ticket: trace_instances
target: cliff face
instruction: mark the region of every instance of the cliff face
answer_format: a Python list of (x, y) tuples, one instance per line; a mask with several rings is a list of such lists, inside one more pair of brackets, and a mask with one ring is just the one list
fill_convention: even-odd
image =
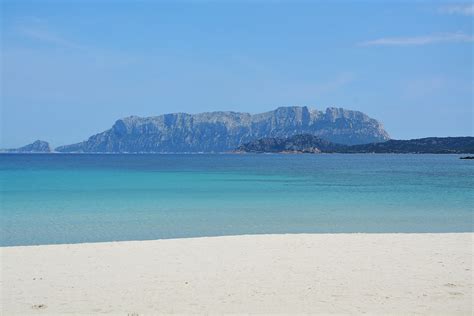
[(343, 144), (359, 144), (384, 141), (388, 140), (389, 136), (381, 124), (377, 121), (360, 112), (347, 110), (340, 108), (329, 108), (324, 112), (315, 110), (311, 110), (306, 107), (282, 107), (273, 111), (252, 115), (247, 113), (223, 112), (202, 113), (193, 115), (183, 113), (167, 114), (155, 117), (142, 118), (133, 116), (118, 120), (111, 129), (93, 136), (86, 141), (80, 143), (56, 148), (58, 152), (222, 152), (232, 150), (242, 144), (264, 137), (277, 137), (286, 138), (298, 134), (311, 134), (330, 141)]

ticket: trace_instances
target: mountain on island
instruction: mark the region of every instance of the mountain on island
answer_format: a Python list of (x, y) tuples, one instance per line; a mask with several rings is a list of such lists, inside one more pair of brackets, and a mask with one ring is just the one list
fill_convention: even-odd
[(36, 141), (32, 143), (19, 148), (14, 149), (10, 149), (4, 150), (5, 152), (16, 153), (48, 153), (52, 152), (51, 146), (50, 146), (48, 142), (40, 140), (36, 140)]
[(430, 153), (443, 154), (450, 153), (465, 154), (474, 153), (474, 137), (435, 137), (407, 140), (390, 140), (383, 142), (358, 145), (345, 145), (332, 143), (312, 135), (304, 134), (306, 135), (297, 135), (287, 138), (264, 138), (247, 143), (237, 148), (236, 152), (265, 153), (345, 153)]
[(328, 108), (324, 111), (294, 106), (296, 107), (281, 107), (269, 112), (255, 114), (232, 112), (215, 112), (195, 114), (178, 113), (168, 114), (152, 117), (141, 117), (133, 116), (117, 120), (110, 130), (92, 136), (87, 140), (80, 143), (58, 147), (55, 151), (62, 152), (132, 153), (187, 152), (224, 152), (233, 150), (242, 144), (265, 137), (276, 137), (285, 138), (300, 134), (311, 134), (332, 142), (350, 145), (379, 142), (385, 141), (391, 138), (380, 123), (361, 112), (348, 110), (340, 108)]

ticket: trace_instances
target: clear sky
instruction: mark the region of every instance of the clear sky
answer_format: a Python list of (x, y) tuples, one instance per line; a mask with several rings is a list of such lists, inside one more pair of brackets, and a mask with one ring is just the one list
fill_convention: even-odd
[(473, 135), (473, 35), (474, 9), (472, 3), (437, 2), (313, 1), (191, 1), (53, 1), (1, 0), (1, 147), (16, 147), (38, 139), (49, 141), (55, 146), (81, 141), (91, 135), (109, 128), (116, 119), (130, 115), (149, 116), (172, 112), (198, 112), (220, 110), (244, 111), (254, 113), (271, 110), (279, 106), (304, 105), (320, 109), (333, 106), (362, 111), (382, 122), (392, 138), (403, 139), (430, 136), (448, 136)]

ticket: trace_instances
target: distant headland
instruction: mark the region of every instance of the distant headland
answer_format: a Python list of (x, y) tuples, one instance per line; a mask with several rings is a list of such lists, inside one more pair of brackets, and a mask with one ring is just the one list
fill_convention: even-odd
[(286, 138), (264, 138), (244, 144), (237, 149), (236, 152), (245, 153), (424, 153), (447, 154), (465, 154), (474, 153), (474, 137), (434, 137), (406, 140), (390, 140), (383, 142), (355, 145), (345, 145), (333, 143), (322, 139), (313, 135), (304, 134)]

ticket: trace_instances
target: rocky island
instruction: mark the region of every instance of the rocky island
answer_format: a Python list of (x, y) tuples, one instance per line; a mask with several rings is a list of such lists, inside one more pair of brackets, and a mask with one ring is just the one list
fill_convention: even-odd
[(361, 112), (348, 110), (341, 108), (328, 108), (324, 111), (320, 111), (306, 107), (281, 107), (269, 112), (254, 114), (234, 112), (215, 112), (195, 114), (180, 113), (168, 114), (152, 117), (141, 117), (133, 116), (118, 120), (109, 130), (92, 136), (87, 140), (80, 143), (58, 147), (56, 151), (60, 152), (99, 153), (160, 153), (169, 152), (182, 153), (205, 152), (224, 152), (231, 151), (242, 144), (265, 137), (274, 137), (285, 138), (300, 134), (310, 134), (332, 142), (351, 145), (386, 141), (390, 138), (381, 123)]
[(9, 149), (3, 150), (3, 152), (14, 153), (48, 153), (52, 152), (52, 149), (49, 143), (45, 141), (39, 140), (37, 140), (32, 143), (19, 148), (13, 149)]
[[(391, 140), (381, 123), (361, 112), (337, 108), (327, 108), (324, 112), (306, 107), (292, 107), (281, 107), (269, 112), (254, 114), (235, 112), (213, 112), (194, 114), (178, 113), (149, 117), (132, 116), (117, 120), (110, 129), (92, 136), (87, 140), (79, 143), (57, 147), (54, 151), (61, 153), (217, 153), (222, 152), (283, 153), (462, 153), (466, 154), (474, 153), (474, 137), (434, 137), (406, 140)], [(47, 142), (38, 140), (33, 143), (16, 149), (2, 150), (9, 153), (49, 153), (53, 151)]]

